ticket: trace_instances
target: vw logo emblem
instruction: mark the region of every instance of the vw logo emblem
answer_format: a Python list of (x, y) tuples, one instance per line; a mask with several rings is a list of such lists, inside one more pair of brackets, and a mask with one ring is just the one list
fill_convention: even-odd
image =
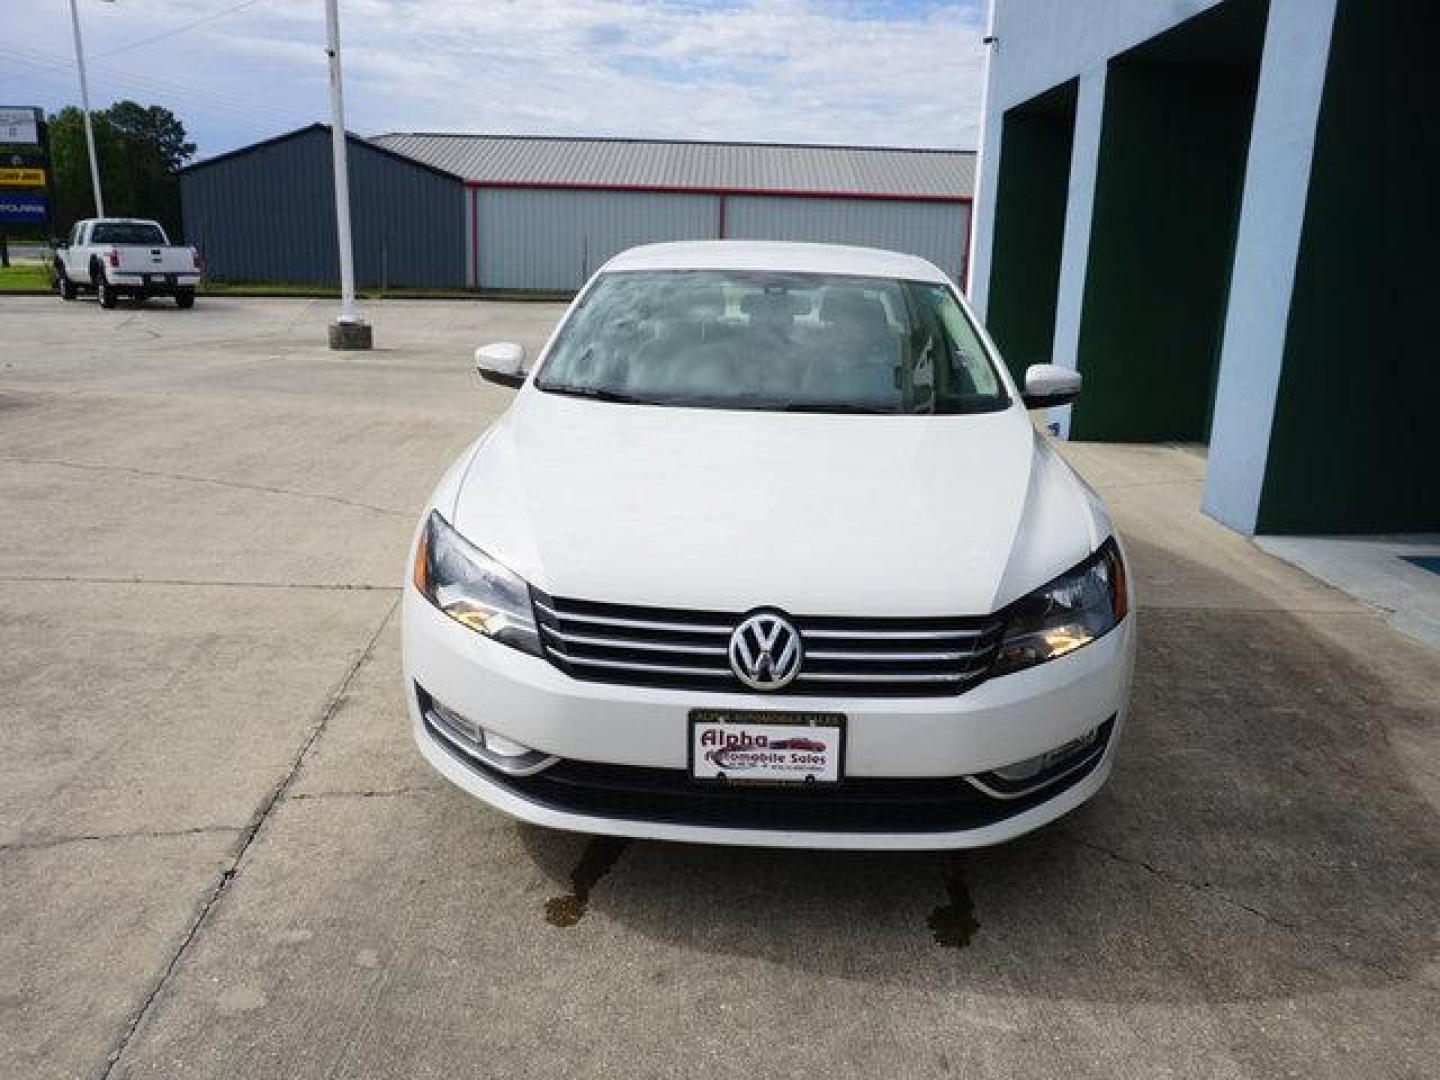
[(728, 649), (729, 662), (737, 678), (751, 689), (762, 691), (776, 691), (788, 685), (799, 673), (803, 659), (803, 644), (798, 630), (781, 615), (770, 613), (758, 613), (745, 619), (732, 633)]

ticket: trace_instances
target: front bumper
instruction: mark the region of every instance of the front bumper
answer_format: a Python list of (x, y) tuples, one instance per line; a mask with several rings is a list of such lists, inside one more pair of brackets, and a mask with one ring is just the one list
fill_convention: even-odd
[[(995, 844), (1037, 828), (1082, 803), (1105, 783), (1122, 727), (1133, 659), (1133, 616), (1097, 642), (1065, 658), (977, 686), (960, 696), (897, 699), (731, 694), (647, 688), (576, 680), (541, 660), (479, 636), (438, 612), (407, 583), (403, 605), (405, 687), (415, 738), (427, 761), (458, 786), (517, 818), (544, 826), (591, 833), (723, 844), (862, 849), (948, 849)], [(773, 827), (767, 827), (764, 800), (748, 799), (750, 814), (669, 812), (632, 797), (596, 801), (573, 783), (578, 777), (629, 790), (681, 785), (688, 762), (688, 717), (695, 707), (843, 712), (847, 716), (845, 781), (835, 789), (836, 813), (775, 811)], [(553, 776), (516, 780), (467, 761), (426, 724), (416, 687), (493, 732), (562, 760)], [(1034, 795), (1014, 800), (989, 800), (961, 779), (1046, 752), (1110, 721), (1103, 748), (1086, 768)], [(890, 824), (868, 829), (851, 804), (863, 792), (885, 798), (889, 782), (898, 791), (934, 793), (934, 814), (877, 817)]]

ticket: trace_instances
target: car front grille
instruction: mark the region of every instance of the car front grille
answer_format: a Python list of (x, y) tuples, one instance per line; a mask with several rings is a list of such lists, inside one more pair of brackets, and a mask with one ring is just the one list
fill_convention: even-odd
[[(557, 598), (532, 590), (532, 598), (547, 659), (575, 679), (714, 692), (750, 692), (731, 670), (728, 655), (729, 638), (745, 614), (646, 607)], [(788, 615), (803, 640), (804, 660), (799, 676), (777, 694), (886, 697), (947, 696), (960, 694), (985, 678), (1003, 626), (996, 616), (945, 618), (880, 618)]]

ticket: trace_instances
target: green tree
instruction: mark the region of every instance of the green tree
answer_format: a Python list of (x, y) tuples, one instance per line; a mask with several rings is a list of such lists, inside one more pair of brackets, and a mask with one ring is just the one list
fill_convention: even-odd
[(178, 170), (193, 157), (197, 149), (196, 144), (187, 141), (185, 129), (180, 120), (166, 108), (159, 106), (144, 107), (134, 102), (126, 100), (115, 103), (104, 114), (109, 123), (121, 134), (150, 147), (170, 172)]
[[(106, 211), (111, 216), (150, 218), (160, 221), (173, 238), (181, 237), (179, 182), (176, 171), (194, 156), (196, 145), (188, 141), (182, 121), (160, 105), (147, 107), (131, 101), (121, 101), (92, 115)], [(53, 223), (56, 233), (67, 233), (76, 219), (95, 215), (81, 110), (69, 106), (50, 118), (49, 131), (52, 169)]]

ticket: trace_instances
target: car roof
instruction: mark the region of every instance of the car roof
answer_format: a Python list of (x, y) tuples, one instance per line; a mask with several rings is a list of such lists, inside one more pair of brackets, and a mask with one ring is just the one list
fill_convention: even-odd
[(601, 272), (614, 272), (667, 269), (702, 269), (826, 273), (901, 279), (941, 283), (948, 281), (944, 273), (931, 263), (918, 257), (880, 249), (829, 244), (738, 240), (717, 240), (651, 244), (630, 249), (617, 255), (601, 267)]

